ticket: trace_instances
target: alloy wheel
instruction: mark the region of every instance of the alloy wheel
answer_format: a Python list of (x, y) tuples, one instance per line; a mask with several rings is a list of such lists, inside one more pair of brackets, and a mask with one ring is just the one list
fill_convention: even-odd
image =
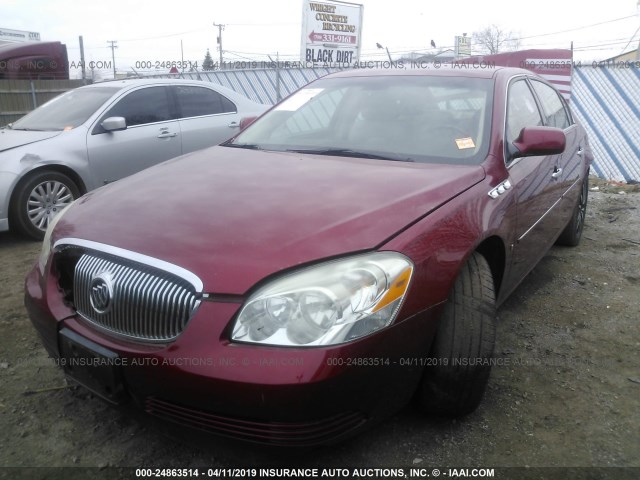
[(74, 200), (73, 195), (68, 186), (58, 181), (50, 180), (37, 184), (30, 193), (27, 202), (27, 212), (29, 219), (34, 226), (40, 230), (45, 231), (51, 221), (57, 214)]

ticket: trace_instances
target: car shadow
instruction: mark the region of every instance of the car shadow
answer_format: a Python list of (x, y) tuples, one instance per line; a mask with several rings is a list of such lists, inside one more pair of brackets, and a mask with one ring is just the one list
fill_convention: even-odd
[(31, 244), (35, 245), (36, 244), (41, 243), (41, 241), (33, 240), (22, 236), (17, 234), (10, 231), (5, 232), (0, 232), (0, 248), (5, 246), (10, 247), (21, 245), (27, 245)]

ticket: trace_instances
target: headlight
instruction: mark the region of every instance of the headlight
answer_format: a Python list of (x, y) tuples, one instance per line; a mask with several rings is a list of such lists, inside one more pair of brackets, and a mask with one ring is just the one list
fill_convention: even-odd
[(414, 266), (406, 256), (391, 252), (379, 252), (335, 261), (309, 268), (274, 281), (254, 293), (247, 301), (241, 310), (234, 326), (232, 337), (235, 341), (284, 346), (319, 346), (343, 343), (372, 333), (389, 325), (396, 316), (409, 285)]
[(46, 263), (50, 254), (52, 245), (51, 244), (51, 236), (54, 229), (57, 224), (69, 207), (71, 207), (75, 201), (74, 201), (61, 210), (50, 222), (45, 233), (41, 250), (38, 262), (40, 272), (43, 276), (45, 272)]

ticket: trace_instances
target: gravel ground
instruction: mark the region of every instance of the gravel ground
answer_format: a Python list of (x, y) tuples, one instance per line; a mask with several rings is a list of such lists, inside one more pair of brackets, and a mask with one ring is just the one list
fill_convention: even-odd
[[(135, 478), (135, 471), (120, 471), (113, 467), (248, 468), (282, 465), (290, 467), (391, 467), (443, 469), (443, 476), (456, 476), (446, 468), (553, 467), (591, 467), (580, 470), (500, 470), (495, 478), (555, 478), (640, 478), (640, 194), (637, 186), (620, 186), (594, 182), (599, 191), (591, 191), (586, 224), (581, 245), (575, 248), (554, 247), (499, 310), (496, 357), (501, 363), (494, 368), (484, 400), (477, 412), (456, 421), (424, 416), (411, 405), (369, 432), (338, 446), (300, 452), (254, 447), (178, 430), (131, 410), (115, 409), (82, 390), (67, 388), (61, 371), (48, 360), (23, 307), (23, 280), (39, 252), (40, 245), (0, 232), (0, 478)], [(63, 471), (41, 467), (75, 467)], [(636, 467), (616, 470), (608, 467)]]

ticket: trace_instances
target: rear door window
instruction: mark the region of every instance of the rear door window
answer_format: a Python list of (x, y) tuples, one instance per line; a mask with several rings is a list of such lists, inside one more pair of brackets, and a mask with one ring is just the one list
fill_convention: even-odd
[(177, 86), (176, 89), (181, 118), (186, 118), (227, 113), (236, 113), (237, 109), (234, 103), (219, 93), (209, 88), (194, 86)]
[(539, 81), (533, 80), (531, 82), (536, 93), (543, 107), (545, 120), (545, 125), (558, 128), (565, 129), (571, 125), (571, 122), (566, 110), (564, 104), (559, 95), (553, 88)]

